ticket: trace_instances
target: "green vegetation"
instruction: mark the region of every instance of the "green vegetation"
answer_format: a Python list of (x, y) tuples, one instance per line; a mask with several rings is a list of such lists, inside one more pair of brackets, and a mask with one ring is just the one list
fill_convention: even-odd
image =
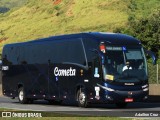
[[(68, 1), (64, 0), (59, 4), (55, 5), (53, 0), (40, 0), (32, 1), (34, 0), (29, 0), (26, 5), (23, 6), (18, 9), (13, 9), (8, 12), (4, 14), (0, 14), (0, 42), (1, 40), (0, 49), (1, 52), (3, 45), (9, 43), (25, 41), (59, 34), (71, 33), (89, 31), (108, 31), (112, 32), (116, 27), (120, 27), (124, 26), (127, 22), (128, 15), (127, 11), (127, 7), (129, 3), (128, 0), (106, 0), (108, 1), (102, 0), (77, 0), (79, 1), (72, 0)], [(17, 1), (13, 0), (11, 1)]]
[[(126, 27), (129, 18), (140, 18), (148, 16), (153, 11), (159, 7), (160, 7), (159, 0), (151, 0), (153, 1), (148, 0), (147, 2), (144, 0), (141, 1), (137, 0), (76, 0), (78, 1), (73, 0), (67, 1), (69, 0), (63, 0), (58, 4), (54, 4), (55, 0), (30, 0), (26, 2), (28, 0), (21, 0), (21, 2), (17, 2), (20, 0), (0, 0), (1, 6), (8, 6), (11, 10), (4, 14), (0, 14), (0, 52), (4, 44), (16, 42), (26, 41), (34, 39), (39, 38), (60, 34), (80, 32), (91, 31), (102, 31), (111, 32), (117, 28)], [(11, 9), (16, 6), (20, 7), (16, 9)]]
[(130, 19), (128, 24), (130, 24), (127, 27), (119, 28), (116, 29), (115, 32), (126, 33), (124, 34), (129, 34), (137, 38), (142, 41), (142, 43), (145, 47), (146, 49), (150, 49), (156, 53), (156, 56), (159, 56), (160, 55), (160, 51), (158, 51), (160, 48), (160, 9), (154, 12), (150, 15), (149, 16), (149, 17), (138, 19), (140, 20), (135, 19), (137, 20)]
[(0, 7), (4, 7), (11, 8), (20, 7), (24, 5), (27, 1), (28, 0), (0, 0)]
[[(120, 118), (110, 117), (45, 117), (41, 118), (28, 118), (29, 119), (32, 120), (98, 120), (96, 119), (101, 120), (107, 120), (105, 119), (110, 120), (124, 120), (124, 118)], [(27, 118), (2, 118), (2, 120), (27, 120), (27, 119)], [(125, 120), (140, 120), (138, 119), (130, 119), (132, 118), (128, 119), (130, 118), (125, 118)]]
[(22, 6), (28, 1), (26, 0), (0, 0), (0, 13), (5, 13), (9, 11), (9, 10), (14, 8), (14, 9)]
[[(43, 120), (63, 120), (61, 119), (66, 120), (78, 120), (76, 119), (81, 120), (98, 120), (96, 119), (101, 120), (107, 120), (105, 119), (110, 120), (124, 120), (124, 118), (112, 117), (91, 117), (83, 116), (73, 115), (67, 114), (55, 113), (46, 112), (42, 113), (42, 117), (43, 118), (38, 117), (40, 118), (23, 118), (19, 117), (18, 119), (18, 117), (6, 118), (0, 118), (3, 120), (27, 120), (25, 119), (33, 120), (31, 119), (36, 120), (40, 120), (38, 119)], [(25, 114), (25, 111), (23, 111), (16, 110), (12, 109), (0, 108), (0, 113), (5, 111), (8, 112), (18, 112), (22, 113), (24, 112)], [(134, 118), (134, 119), (129, 118), (125, 118), (125, 120), (139, 120)], [(43, 117), (44, 116), (54, 116), (52, 117)], [(26, 111), (27, 112), (31, 113), (32, 111)], [(35, 111), (33, 112), (34, 114), (35, 112)], [(39, 113), (38, 110), (37, 113)]]

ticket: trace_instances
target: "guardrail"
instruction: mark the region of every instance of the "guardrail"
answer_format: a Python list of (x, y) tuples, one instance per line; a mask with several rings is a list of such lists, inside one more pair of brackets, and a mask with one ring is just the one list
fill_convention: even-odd
[(160, 63), (159, 63), (155, 65), (150, 64), (152, 63), (148, 63), (148, 67), (149, 77), (149, 83), (152, 84), (160, 84)]

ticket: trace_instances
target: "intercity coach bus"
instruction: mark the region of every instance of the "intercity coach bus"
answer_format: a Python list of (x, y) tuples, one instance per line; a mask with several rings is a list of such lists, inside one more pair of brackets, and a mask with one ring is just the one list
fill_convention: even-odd
[(20, 43), (8, 44), (4, 46), (2, 54), (2, 87), (3, 95), (13, 98), (18, 97), (20, 103), (24, 104), (33, 102), (33, 100), (42, 99), (47, 100), (51, 103), (61, 102), (65, 100), (74, 100), (81, 107), (86, 107), (92, 103), (113, 103), (117, 105), (117, 107), (125, 107), (128, 103), (145, 101), (147, 99), (149, 91), (147, 68), (147, 63), (143, 48), (140, 41), (130, 36), (122, 34), (94, 32), (88, 32), (86, 33), (81, 33), (57, 36)]

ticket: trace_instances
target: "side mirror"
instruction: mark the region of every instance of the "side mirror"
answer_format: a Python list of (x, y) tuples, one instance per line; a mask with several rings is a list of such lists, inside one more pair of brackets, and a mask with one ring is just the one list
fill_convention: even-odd
[(148, 50), (144, 50), (146, 51), (144, 52), (152, 58), (152, 64), (155, 65), (156, 63), (156, 59), (155, 55), (152, 51)]

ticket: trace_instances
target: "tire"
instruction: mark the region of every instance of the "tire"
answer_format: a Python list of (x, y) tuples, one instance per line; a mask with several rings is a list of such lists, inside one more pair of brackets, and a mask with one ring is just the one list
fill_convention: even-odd
[(89, 102), (88, 104), (87, 99), (86, 93), (82, 90), (78, 90), (77, 94), (78, 106), (80, 107), (84, 107), (85, 108), (89, 106)]
[(127, 105), (127, 103), (123, 102), (119, 102), (121, 103), (116, 103), (116, 106), (119, 108), (125, 108)]
[(28, 100), (25, 95), (24, 88), (22, 87), (21, 86), (18, 90), (18, 99), (21, 104), (27, 104), (28, 102)]

